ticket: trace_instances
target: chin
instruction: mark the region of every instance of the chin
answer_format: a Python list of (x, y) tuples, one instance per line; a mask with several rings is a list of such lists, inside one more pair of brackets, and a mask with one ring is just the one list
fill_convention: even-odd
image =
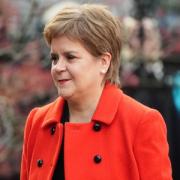
[(65, 99), (65, 100), (69, 99), (72, 95), (73, 94), (67, 91), (59, 90), (58, 91), (58, 95)]

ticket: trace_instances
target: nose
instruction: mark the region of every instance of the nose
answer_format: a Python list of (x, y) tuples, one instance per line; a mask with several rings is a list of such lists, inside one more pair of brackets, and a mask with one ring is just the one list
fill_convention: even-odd
[(58, 72), (61, 72), (66, 70), (66, 64), (65, 60), (63, 60), (62, 58), (58, 60), (56, 64), (52, 66), (53, 69)]

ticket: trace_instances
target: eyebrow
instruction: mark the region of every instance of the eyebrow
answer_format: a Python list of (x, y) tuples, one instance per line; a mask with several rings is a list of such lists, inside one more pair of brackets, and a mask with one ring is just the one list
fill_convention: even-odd
[(58, 55), (58, 53), (50, 52), (49, 55)]
[[(65, 51), (61, 54), (65, 55), (68, 54), (78, 54), (78, 52), (76, 51)], [(50, 52), (51, 57), (53, 55), (58, 55), (58, 53), (54, 52)]]

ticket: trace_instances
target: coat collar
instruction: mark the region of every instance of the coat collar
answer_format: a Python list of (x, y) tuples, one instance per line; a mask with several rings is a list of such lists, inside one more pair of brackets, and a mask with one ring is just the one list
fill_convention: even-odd
[(106, 124), (110, 124), (114, 118), (115, 115), (118, 109), (119, 104), (122, 96), (122, 91), (116, 87), (116, 86), (109, 83), (106, 84), (101, 96), (97, 107), (92, 119)]
[[(102, 93), (98, 104), (95, 112), (92, 118), (92, 121), (98, 121), (107, 124), (107, 125), (111, 123), (118, 109), (119, 104), (122, 96), (122, 91), (116, 87), (116, 86), (109, 83), (107, 83), (104, 88)], [(42, 127), (55, 123), (58, 123), (62, 116), (63, 109), (65, 100), (61, 97), (58, 97), (54, 102), (50, 104), (45, 117)]]
[(50, 104), (49, 105), (47, 108), (46, 114), (44, 118), (44, 120), (42, 124), (42, 127), (45, 127), (49, 125), (58, 123), (60, 120), (62, 116), (63, 110), (64, 105), (65, 101), (62, 97), (58, 97), (55, 101)]

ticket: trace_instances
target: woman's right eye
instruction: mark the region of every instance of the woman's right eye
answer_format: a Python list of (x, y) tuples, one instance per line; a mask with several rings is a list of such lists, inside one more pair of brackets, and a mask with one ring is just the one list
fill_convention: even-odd
[(59, 57), (57, 54), (51, 54), (50, 58), (53, 63), (56, 63), (58, 61)]

